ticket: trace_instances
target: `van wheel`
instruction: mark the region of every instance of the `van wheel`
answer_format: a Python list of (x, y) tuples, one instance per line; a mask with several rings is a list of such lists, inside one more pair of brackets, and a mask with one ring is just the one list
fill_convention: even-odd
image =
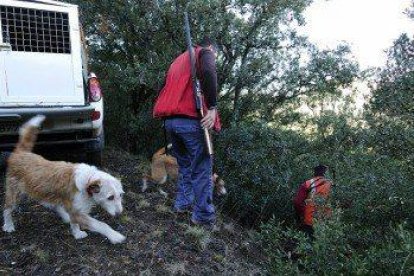
[(98, 167), (101, 167), (102, 165), (102, 150), (100, 150), (96, 151), (87, 153), (87, 161), (90, 165), (94, 165)]

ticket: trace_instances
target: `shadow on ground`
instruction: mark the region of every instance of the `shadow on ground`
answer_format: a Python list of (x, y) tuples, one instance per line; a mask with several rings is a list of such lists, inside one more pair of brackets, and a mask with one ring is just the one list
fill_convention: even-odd
[[(126, 193), (125, 200), (125, 211), (120, 218), (111, 218), (98, 210), (92, 215), (110, 224), (117, 230), (127, 236), (127, 241), (120, 245), (112, 245), (104, 237), (89, 232), (88, 238), (78, 241), (70, 235), (68, 226), (63, 224), (53, 213), (33, 202), (25, 202), (15, 214), (17, 232), (10, 234), (0, 233), (0, 274), (49, 275), (120, 275), (124, 274), (145, 275), (258, 275), (265, 273), (260, 269), (263, 259), (259, 246), (255, 242), (254, 232), (241, 227), (223, 215), (219, 214), (217, 231), (208, 232), (200, 228), (188, 226), (188, 215), (177, 216), (170, 211), (172, 194), (174, 190), (171, 183), (163, 187), (171, 195), (166, 198), (155, 190), (142, 194), (139, 189), (139, 185), (142, 173), (148, 170), (148, 161), (119, 150), (110, 149), (105, 152), (103, 169), (122, 179)], [(3, 187), (1, 189), (1, 202), (3, 202)]]

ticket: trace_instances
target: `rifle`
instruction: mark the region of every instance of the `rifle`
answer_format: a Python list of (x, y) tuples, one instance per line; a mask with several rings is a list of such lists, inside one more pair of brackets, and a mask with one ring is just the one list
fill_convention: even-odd
[[(201, 120), (204, 116), (203, 103), (203, 98), (200, 83), (198, 79), (196, 73), (196, 62), (195, 53), (192, 45), (188, 13), (186, 10), (184, 13), (185, 26), (184, 27), (186, 38), (187, 47), (189, 52), (190, 57), (191, 69), (191, 73), (192, 85), (196, 104), (196, 108)], [(212, 141), (209, 130), (207, 128), (203, 128), (207, 150), (209, 155), (214, 155)]]

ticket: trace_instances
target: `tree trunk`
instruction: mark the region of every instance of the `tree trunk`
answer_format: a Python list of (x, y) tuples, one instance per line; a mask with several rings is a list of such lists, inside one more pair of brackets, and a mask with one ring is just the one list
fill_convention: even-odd
[(240, 99), (241, 89), (238, 85), (237, 87), (236, 85), (235, 92), (233, 107), (233, 114), (232, 123), (237, 124), (239, 120), (240, 110)]

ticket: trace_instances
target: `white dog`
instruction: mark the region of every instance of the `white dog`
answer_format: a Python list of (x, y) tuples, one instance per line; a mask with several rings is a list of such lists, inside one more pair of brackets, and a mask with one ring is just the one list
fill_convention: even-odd
[(15, 231), (12, 215), (13, 210), (18, 203), (21, 194), (25, 194), (38, 201), (45, 206), (55, 210), (65, 222), (70, 223), (71, 231), (74, 237), (78, 239), (87, 237), (87, 233), (80, 229), (87, 229), (105, 235), (114, 244), (123, 242), (126, 238), (108, 225), (93, 218), (88, 215), (94, 205), (101, 205), (112, 217), (122, 213), (122, 197), (124, 193), (121, 182), (109, 174), (99, 170), (95, 167), (84, 164), (76, 164), (65, 162), (53, 162), (31, 152), (37, 137), (39, 127), (46, 117), (39, 115), (28, 121), (20, 130), (20, 136), (18, 144), (8, 160), (6, 179), (6, 188), (4, 210), (3, 214), (4, 218), (3, 230), (7, 232)]

